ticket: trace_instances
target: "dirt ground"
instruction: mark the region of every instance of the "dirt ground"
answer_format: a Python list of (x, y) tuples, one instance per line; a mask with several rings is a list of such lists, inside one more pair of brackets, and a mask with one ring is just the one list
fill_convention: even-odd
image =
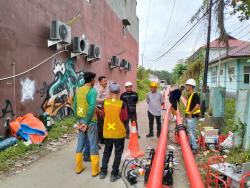
[[(110, 183), (109, 179), (110, 173), (105, 180), (100, 180), (99, 177), (93, 178), (91, 176), (91, 170), (90, 163), (86, 163), (86, 169), (81, 175), (76, 175), (74, 171), (74, 153), (76, 145), (76, 140), (74, 140), (63, 146), (60, 150), (50, 153), (46, 156), (40, 159), (34, 163), (18, 174), (0, 178), (0, 188), (54, 188), (58, 187), (63, 188), (83, 188), (87, 187), (98, 188), (110, 188), (111, 186), (115, 188), (124, 188), (126, 187), (122, 179), (114, 183)], [(155, 137), (149, 139), (145, 137), (148, 132), (147, 106), (145, 102), (141, 102), (138, 106), (138, 114), (139, 134), (141, 135), (140, 144), (142, 150), (146, 152), (146, 148), (151, 147), (156, 148), (158, 139)], [(175, 148), (174, 152), (177, 164), (175, 167), (174, 176), (174, 188), (188, 188), (188, 182), (182, 158), (180, 149), (176, 146), (173, 145)], [(143, 182), (143, 178), (140, 178), (138, 183), (135, 187), (144, 187)], [(128, 140), (127, 139), (124, 153), (123, 160), (126, 158)], [(113, 158), (113, 154), (109, 165), (111, 170)], [(172, 122), (169, 129), (173, 129), (174, 125)], [(103, 146), (101, 151), (100, 149), (100, 156), (102, 156)], [(172, 144), (169, 141), (168, 144)], [(155, 127), (156, 130), (156, 124)]]

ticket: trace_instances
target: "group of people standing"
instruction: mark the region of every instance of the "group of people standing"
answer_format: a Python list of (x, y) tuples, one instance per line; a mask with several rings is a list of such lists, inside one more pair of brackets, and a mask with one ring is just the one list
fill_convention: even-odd
[[(125, 138), (129, 139), (130, 134), (129, 123), (134, 121), (136, 124), (138, 132), (137, 116), (136, 105), (138, 101), (138, 94), (133, 90), (133, 86), (132, 82), (126, 82), (125, 87), (125, 92), (121, 94), (121, 89), (119, 84), (114, 82), (109, 84), (107, 78), (101, 75), (98, 79), (98, 86), (95, 88), (95, 82), (96, 74), (91, 72), (84, 72), (85, 85), (77, 89), (74, 98), (74, 111), (77, 117), (77, 123), (78, 137), (75, 157), (76, 163), (75, 171), (79, 174), (85, 169), (84, 162), (82, 161), (91, 161), (92, 173), (93, 178), (100, 175), (100, 179), (104, 179), (107, 175), (108, 171), (108, 164), (114, 146), (115, 154), (110, 180), (112, 182), (113, 182), (120, 178), (119, 168), (124, 148)], [(150, 92), (147, 94), (146, 101), (148, 105), (149, 133), (145, 137), (154, 137), (154, 132), (153, 127), (155, 118), (157, 125), (157, 137), (159, 137), (161, 133), (161, 114), (162, 110), (161, 106), (165, 102), (161, 93), (157, 91), (158, 85), (156, 82), (151, 82), (150, 87)], [(190, 95), (186, 110), (188, 127), (191, 133), (190, 137), (192, 149), (196, 151), (197, 147), (195, 136), (196, 119), (199, 113), (199, 96), (193, 91), (196, 83), (186, 82), (186, 89)], [(177, 103), (184, 89), (182, 86), (180, 91), (173, 91), (170, 95), (170, 101), (174, 109), (177, 110)], [(105, 144), (102, 160), (101, 169), (99, 166), (99, 149), (101, 148), (99, 144)], [(138, 134), (138, 138), (140, 138), (139, 132)]]
[[(111, 154), (114, 146), (115, 154), (110, 180), (112, 182), (113, 182), (120, 178), (119, 169), (120, 164), (125, 142), (125, 138), (129, 139), (130, 130), (129, 129), (129, 121), (135, 121), (137, 125), (136, 103), (138, 102), (138, 94), (132, 90), (133, 85), (132, 82), (126, 82), (125, 87), (126, 91), (120, 95), (121, 91), (120, 85), (116, 83), (110, 83), (108, 86), (108, 79), (104, 76), (100, 76), (98, 79), (98, 86), (94, 88), (95, 82), (96, 74), (91, 72), (85, 72), (84, 76), (85, 82), (84, 86), (77, 88), (74, 100), (74, 111), (77, 117), (78, 138), (75, 158), (76, 162), (76, 166), (75, 170), (79, 175), (85, 168), (83, 161), (91, 161), (92, 171), (92, 176), (94, 177), (100, 174), (100, 179), (104, 179), (107, 175), (108, 165)], [(103, 155), (101, 169), (99, 166), (99, 149), (101, 148), (99, 144), (105, 144)]]

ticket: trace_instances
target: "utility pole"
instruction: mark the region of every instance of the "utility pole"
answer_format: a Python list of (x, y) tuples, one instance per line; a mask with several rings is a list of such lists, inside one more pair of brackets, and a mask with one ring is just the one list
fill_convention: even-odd
[(205, 63), (204, 74), (203, 83), (203, 87), (202, 104), (202, 115), (204, 118), (205, 111), (206, 109), (205, 102), (207, 95), (207, 80), (208, 68), (209, 58), (210, 42), (211, 26), (211, 18), (212, 6), (213, 0), (211, 0), (207, 3), (209, 3), (208, 8), (208, 22), (207, 39), (207, 44), (206, 48)]

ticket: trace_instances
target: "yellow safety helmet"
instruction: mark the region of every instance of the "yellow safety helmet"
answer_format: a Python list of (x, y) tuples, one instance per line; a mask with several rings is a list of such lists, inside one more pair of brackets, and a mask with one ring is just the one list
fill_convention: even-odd
[(157, 82), (153, 82), (155, 81), (151, 82), (150, 87), (158, 87), (158, 86)]

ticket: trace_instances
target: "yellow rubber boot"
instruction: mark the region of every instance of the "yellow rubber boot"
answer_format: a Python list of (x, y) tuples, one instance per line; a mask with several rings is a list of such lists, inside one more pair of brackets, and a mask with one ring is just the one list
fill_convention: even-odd
[(95, 176), (99, 175), (100, 171), (99, 164), (99, 155), (92, 155), (90, 156), (91, 160), (92, 172), (92, 177), (97, 177)]
[(83, 154), (81, 153), (76, 153), (75, 157), (76, 163), (75, 171), (78, 175), (79, 174), (85, 169), (83, 162)]

